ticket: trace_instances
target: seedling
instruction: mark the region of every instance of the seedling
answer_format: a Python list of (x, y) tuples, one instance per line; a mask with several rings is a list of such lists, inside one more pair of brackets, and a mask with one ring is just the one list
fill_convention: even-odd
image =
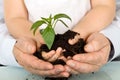
[(63, 18), (65, 18), (71, 21), (72, 21), (70, 17), (68, 15), (61, 13), (59, 14), (57, 14), (53, 16), (51, 14), (48, 18), (40, 17), (42, 18), (34, 23), (33, 24), (31, 28), (32, 31), (33, 29), (33, 34), (35, 35), (36, 30), (41, 26), (44, 24), (46, 24), (46, 28), (45, 29), (41, 29), (40, 32), (49, 50), (50, 49), (51, 49), (53, 43), (55, 38), (55, 33), (54, 29), (57, 23), (58, 22), (59, 22), (63, 23), (65, 27), (69, 27), (68, 26), (62, 19)]

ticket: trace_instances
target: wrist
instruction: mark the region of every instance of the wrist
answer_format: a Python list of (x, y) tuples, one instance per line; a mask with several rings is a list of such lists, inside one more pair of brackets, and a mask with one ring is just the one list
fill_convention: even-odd
[(80, 34), (80, 38), (84, 39), (85, 41), (87, 39), (90, 34), (89, 32), (85, 30), (73, 29), (72, 31), (76, 32)]
[(44, 39), (43, 39), (41, 34), (39, 33), (37, 33), (35, 34), (33, 39), (34, 39), (37, 45), (37, 49), (38, 48), (42, 45), (40, 44), (45, 44)]

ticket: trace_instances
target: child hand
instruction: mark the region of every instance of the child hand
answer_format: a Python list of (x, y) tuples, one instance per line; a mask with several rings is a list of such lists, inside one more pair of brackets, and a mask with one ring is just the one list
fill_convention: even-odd
[(52, 50), (49, 52), (42, 51), (42, 57), (46, 60), (50, 62), (54, 62), (56, 60), (61, 56), (62, 56), (62, 54), (64, 50), (63, 51), (61, 47), (58, 47), (56, 51), (54, 50)]
[(79, 34), (75, 34), (77, 35), (73, 38), (75, 39), (69, 39), (68, 42), (69, 44), (73, 45), (78, 42), (79, 38), (80, 40), (80, 35)]

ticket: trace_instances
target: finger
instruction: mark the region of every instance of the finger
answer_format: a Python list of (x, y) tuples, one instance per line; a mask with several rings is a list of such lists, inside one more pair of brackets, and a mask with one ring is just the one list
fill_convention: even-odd
[[(15, 47), (13, 51), (15, 56), (15, 57), (19, 64), (25, 67), (30, 67), (36, 69), (44, 70), (48, 70), (53, 68), (52, 64), (49, 63), (39, 59), (36, 57), (32, 55), (26, 54), (25, 54), (18, 49), (16, 48)], [(46, 67), (46, 65), (47, 65), (47, 66)]]
[(39, 33), (39, 29), (38, 28), (34, 36), (36, 37), (34, 37), (37, 45), (36, 44), (38, 51), (39, 49), (39, 47), (43, 44), (45, 44), (44, 39), (43, 39), (41, 34)]
[[(97, 51), (101, 49), (107, 45), (109, 44), (109, 43), (108, 39), (101, 34), (99, 33), (95, 33), (93, 34), (88, 38), (86, 42), (87, 42), (87, 43), (84, 48), (86, 52), (90, 52)], [(103, 43), (104, 43), (104, 44), (103, 45)]]
[(25, 69), (34, 74), (36, 74), (42, 76), (46, 76), (55, 75), (56, 71), (55, 73), (55, 70), (43, 70), (45, 71), (37, 69), (36, 69), (29, 67), (24, 67)]
[(73, 55), (73, 60), (75, 60), (81, 62), (92, 64), (97, 64), (101, 62), (102, 56), (100, 51), (97, 52), (89, 53), (78, 54), (74, 56)]
[(43, 75), (50, 76), (57, 76), (58, 75), (65, 70), (63, 66), (61, 65), (55, 65), (53, 69), (45, 71), (43, 70), (41, 71)]
[(33, 40), (29, 39), (28, 39), (22, 38), (24, 39), (18, 39), (15, 45), (15, 47), (16, 47), (22, 51), (22, 52), (27, 53), (33, 54), (36, 50), (35, 42)]
[(108, 60), (110, 49), (110, 45), (107, 45), (107, 46), (100, 50), (95, 52), (87, 53), (80, 54), (73, 56), (73, 60), (80, 61), (78, 62), (83, 62), (91, 64), (102, 65), (106, 64)]
[(79, 72), (80, 73), (87, 73), (94, 72), (98, 71), (101, 66), (91, 64), (79, 62), (77, 61), (75, 61), (71, 60), (67, 62), (67, 65), (71, 67), (73, 69)]
[[(46, 62), (35, 57), (31, 55), (32, 56), (26, 56), (26, 58), (22, 60), (26, 61), (25, 60), (27, 61), (23, 64), (25, 65), (28, 64), (26, 65), (35, 69), (44, 70), (48, 70), (53, 68), (53, 65), (48, 62)], [(26, 55), (26, 54), (25, 53), (25, 55)], [(31, 60), (30, 61), (30, 59), (31, 59)], [(47, 66), (46, 67), (46, 65), (47, 65)]]
[(71, 74), (81, 74), (79, 72), (66, 65), (65, 67), (66, 71), (67, 72)]
[(39, 70), (31, 68), (29, 68), (29, 72), (30, 71), (35, 74), (41, 75), (41, 76), (54, 77), (68, 77), (69, 75), (69, 73), (65, 72), (64, 71), (64, 67), (59, 65), (55, 65), (57, 66), (54, 66), (54, 69), (48, 70)]
[(83, 62), (91, 64), (98, 64), (101, 60), (103, 55), (99, 55), (102, 53), (99, 51), (98, 52), (86, 53), (80, 54), (76, 54), (78, 55), (73, 56), (73, 60), (80, 61), (78, 62)]
[(48, 76), (51, 77), (57, 78), (60, 77), (61, 78), (62, 77), (66, 77), (66, 78), (70, 76), (71, 75), (67, 72), (61, 72), (60, 74), (53, 76)]
[(58, 60), (58, 56), (59, 58), (62, 52), (63, 52), (61, 47), (59, 47), (56, 51), (55, 55), (52, 56), (48, 61), (52, 62), (56, 60), (57, 58)]
[(54, 54), (55, 56), (55, 51), (53, 50), (49, 52), (44, 52), (43, 50), (42, 55), (42, 57), (46, 60), (50, 59)]
[(80, 35), (78, 34), (76, 34), (74, 38), (75, 39), (70, 39), (69, 38), (68, 43), (72, 45), (76, 43), (76, 41), (77, 43), (80, 38)]
[(65, 63), (67, 60), (68, 59), (64, 56), (61, 56), (57, 59), (60, 59), (64, 61)]
[(55, 65), (55, 68), (57, 73), (54, 75), (49, 76), (52, 77), (69, 77), (70, 74), (69, 73), (65, 71), (65, 67), (61, 65)]
[(100, 33), (96, 32), (94, 33), (93, 33), (89, 36), (88, 37), (86, 41), (86, 42), (90, 42), (91, 41), (96, 37), (98, 37), (96, 36)]

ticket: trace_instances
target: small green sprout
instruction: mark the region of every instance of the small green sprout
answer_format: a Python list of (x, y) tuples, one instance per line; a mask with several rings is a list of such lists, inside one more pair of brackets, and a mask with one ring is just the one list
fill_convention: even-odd
[(33, 32), (34, 36), (36, 31), (41, 25), (46, 24), (46, 28), (41, 30), (40, 31), (41, 34), (48, 48), (51, 49), (53, 43), (55, 38), (55, 33), (54, 29), (56, 25), (57, 22), (59, 21), (65, 25), (67, 27), (68, 27), (67, 24), (60, 18), (65, 18), (70, 20), (71, 21), (72, 21), (70, 17), (68, 15), (61, 13), (62, 14), (57, 14), (53, 16), (51, 15), (47, 18), (41, 17), (41, 20), (39, 20), (34, 23), (33, 24), (31, 28), (32, 31), (33, 29)]

